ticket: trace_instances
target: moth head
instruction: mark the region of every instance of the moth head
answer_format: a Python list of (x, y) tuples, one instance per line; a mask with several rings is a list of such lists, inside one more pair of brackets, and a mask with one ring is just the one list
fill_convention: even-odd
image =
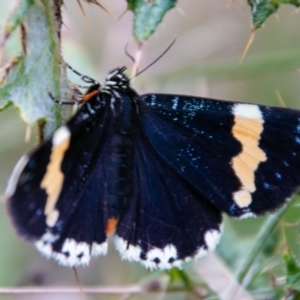
[(121, 67), (123, 68), (117, 68), (109, 72), (106, 77), (103, 89), (104, 87), (107, 88), (125, 88), (129, 86), (129, 80), (127, 76), (124, 73), (126, 69), (126, 67)]

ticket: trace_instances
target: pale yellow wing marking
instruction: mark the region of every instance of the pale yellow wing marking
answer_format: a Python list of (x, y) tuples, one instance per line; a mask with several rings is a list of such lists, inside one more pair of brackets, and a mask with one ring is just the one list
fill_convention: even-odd
[(46, 203), (44, 211), (46, 218), (46, 223), (49, 227), (53, 227), (56, 223), (59, 217), (59, 211), (55, 209), (55, 207), (61, 191), (64, 179), (64, 175), (61, 170), (61, 166), (65, 153), (69, 147), (70, 143), (70, 132), (66, 126), (62, 126), (54, 133), (53, 140), (53, 145), (49, 163), (48, 164), (44, 177), (41, 183), (41, 188), (45, 189), (47, 196)]
[(256, 189), (255, 184), (255, 173), (260, 163), (266, 161), (267, 157), (264, 151), (259, 147), (259, 143), (263, 129), (263, 125), (264, 121), (260, 110), (257, 105), (245, 104), (236, 104), (233, 109), (234, 116), (234, 125), (232, 129), (232, 134), (242, 145), (242, 151), (231, 160), (232, 167), (236, 175), (241, 182), (242, 186), (240, 190), (233, 193), (233, 198), (237, 205), (242, 208), (250, 205), (252, 201), (252, 197), (251, 193), (255, 192)]

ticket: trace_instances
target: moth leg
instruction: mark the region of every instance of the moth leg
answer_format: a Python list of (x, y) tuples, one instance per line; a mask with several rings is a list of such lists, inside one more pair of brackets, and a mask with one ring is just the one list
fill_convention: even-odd
[(74, 73), (79, 76), (80, 76), (81, 80), (82, 80), (87, 83), (90, 83), (94, 85), (99, 85), (101, 84), (92, 78), (86, 75), (84, 75), (77, 71), (68, 64), (66, 64), (69, 69)]
[(88, 89), (90, 88), (90, 86), (82, 85), (77, 85), (76, 83), (76, 86), (77, 88)]
[(76, 105), (81, 104), (84, 102), (81, 98), (81, 100), (73, 101), (64, 101), (56, 99), (49, 91), (48, 94), (53, 102), (60, 105)]

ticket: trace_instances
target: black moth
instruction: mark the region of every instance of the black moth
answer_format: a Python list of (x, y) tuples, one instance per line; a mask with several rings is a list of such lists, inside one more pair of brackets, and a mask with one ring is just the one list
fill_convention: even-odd
[(20, 159), (11, 176), (6, 192), (9, 210), (18, 232), (25, 238), (34, 242), (38, 250), (48, 258), (52, 257), (63, 265), (72, 267), (88, 264), (92, 256), (105, 255), (107, 251), (107, 234), (115, 232), (115, 244), (123, 259), (138, 261), (148, 268), (168, 269), (174, 266), (179, 267), (186, 261), (203, 256), (206, 252), (215, 248), (221, 233), (222, 212), (237, 218), (260, 215), (280, 207), (300, 184), (300, 112), (296, 110), (178, 95), (162, 94), (148, 94), (140, 96), (129, 85), (129, 79), (124, 75), (125, 68), (119, 68), (108, 73), (105, 83), (101, 85), (87, 76), (81, 78), (92, 84), (82, 99), (83, 104), (79, 111), (63, 126), (57, 129), (49, 140)]

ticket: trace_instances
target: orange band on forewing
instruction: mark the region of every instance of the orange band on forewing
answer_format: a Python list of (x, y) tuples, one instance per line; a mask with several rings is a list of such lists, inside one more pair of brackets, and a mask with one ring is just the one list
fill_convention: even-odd
[(63, 126), (58, 129), (54, 134), (53, 139), (53, 147), (52, 145), (50, 160), (47, 166), (46, 172), (41, 182), (40, 186), (46, 191), (47, 195), (46, 204), (45, 203), (44, 213), (46, 217), (46, 223), (49, 227), (53, 227), (57, 221), (59, 216), (59, 212), (55, 208), (57, 202), (61, 191), (64, 180), (64, 175), (61, 170), (61, 166), (65, 153), (68, 149), (70, 144), (70, 133), (67, 128), (68, 127)]
[(83, 102), (87, 102), (88, 101), (95, 95), (99, 93), (99, 90), (93, 90), (95, 91), (91, 91), (90, 93), (84, 95), (82, 99)]
[[(237, 107), (240, 107), (241, 115), (236, 112), (234, 120), (234, 124), (232, 131), (233, 136), (241, 143), (242, 151), (237, 156), (233, 157), (231, 161), (232, 167), (236, 175), (239, 179), (242, 185), (241, 189), (233, 194), (234, 200), (239, 207), (246, 207), (250, 205), (252, 201), (252, 193), (256, 191), (255, 180), (255, 172), (258, 168), (259, 164), (267, 160), (266, 153), (260, 148), (259, 143), (263, 129), (263, 125), (264, 121), (257, 106), (246, 104), (238, 104)], [(244, 115), (248, 109), (250, 112), (250, 118)]]
[(112, 235), (118, 222), (118, 219), (112, 218), (108, 220), (107, 224), (106, 233), (110, 235), (111, 233)]

